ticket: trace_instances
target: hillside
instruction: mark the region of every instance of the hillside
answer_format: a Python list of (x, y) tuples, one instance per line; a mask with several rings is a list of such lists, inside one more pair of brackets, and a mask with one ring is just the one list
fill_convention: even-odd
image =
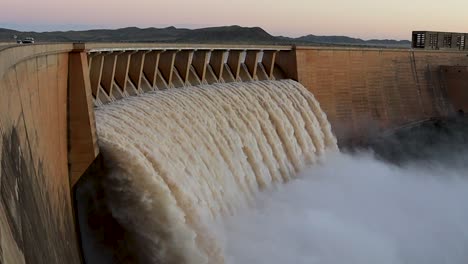
[(406, 47), (410, 47), (410, 42), (405, 40), (401, 41), (393, 40), (365, 40), (343, 36), (323, 36), (309, 35), (297, 38), (279, 37), (271, 35), (261, 28), (255, 27), (226, 26), (224, 27), (216, 27), (196, 29), (188, 29), (171, 27), (163, 28), (143, 28), (131, 27), (112, 30), (110, 29), (102, 29), (78, 31), (28, 32), (23, 32), (7, 29), (0, 28), (0, 42), (5, 42), (12, 41), (14, 35), (21, 39), (27, 37), (31, 37), (35, 38), (37, 42), (161, 42), (184, 43), (240, 43), (263, 44), (290, 44), (313, 45), (346, 45), (369, 46)]
[(357, 38), (353, 38), (345, 36), (324, 36), (309, 35), (300, 37), (295, 40), (302, 42), (321, 43), (340, 44), (363, 45), (380, 45), (401, 46), (410, 45), (411, 43), (410, 41), (404, 40), (399, 41), (395, 40), (387, 40), (389, 39), (381, 40), (374, 39), (368, 40), (364, 40)]

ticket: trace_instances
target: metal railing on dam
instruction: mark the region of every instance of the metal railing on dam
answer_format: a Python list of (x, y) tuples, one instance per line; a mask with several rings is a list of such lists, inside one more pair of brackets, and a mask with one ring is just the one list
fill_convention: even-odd
[(382, 49), (273, 46), (174, 45), (168, 44), (110, 43), (106, 44), (58, 44), (1, 46), (0, 52), (0, 263), (81, 263), (80, 248), (73, 211), (72, 188), (99, 153), (94, 118), (94, 107), (126, 96), (135, 95), (146, 91), (220, 82), (247, 81), (289, 78), (300, 82), (314, 94), (328, 118), (339, 141), (358, 135), (364, 136), (408, 123), (436, 116), (445, 116), (465, 106), (468, 56), (467, 51), (425, 51)]

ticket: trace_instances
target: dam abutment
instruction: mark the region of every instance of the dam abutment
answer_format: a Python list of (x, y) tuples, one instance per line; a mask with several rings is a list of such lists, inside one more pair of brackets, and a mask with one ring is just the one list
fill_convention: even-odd
[(0, 263), (80, 263), (80, 256), (74, 222), (68, 167), (68, 133), (67, 100), (69, 52), (73, 49), (72, 45), (66, 44), (49, 45), (16, 46), (0, 50), (0, 129), (1, 135), (0, 145), (2, 150), (0, 180)]

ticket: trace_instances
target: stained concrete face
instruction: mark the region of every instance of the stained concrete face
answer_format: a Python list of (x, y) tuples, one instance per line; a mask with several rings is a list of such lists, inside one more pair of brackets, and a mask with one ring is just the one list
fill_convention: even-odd
[(441, 67), (441, 73), (443, 81), (446, 87), (447, 92), (447, 96), (453, 108), (456, 112), (460, 114), (464, 113), (468, 113), (468, 65), (466, 66), (445, 66)]
[[(51, 249), (51, 247), (67, 247), (61, 244), (63, 237), (62, 230), (53, 227), (59, 227), (64, 224), (63, 229), (73, 230), (72, 222), (68, 222), (62, 223), (58, 217), (49, 214), (54, 214), (57, 209), (52, 207), (53, 203), (49, 202), (55, 199), (55, 195), (63, 196), (68, 192), (63, 189), (52, 192), (52, 190), (44, 191), (48, 189), (47, 183), (43, 179), (48, 176), (44, 174), (44, 165), (42, 160), (39, 160), (36, 168), (32, 162), (32, 157), (28, 146), (21, 142), (19, 131), (16, 127), (12, 127), (10, 131), (5, 131), (2, 136), (3, 138), (1, 167), (2, 169), (2, 185), (0, 189), (2, 208), (5, 215), (6, 223), (9, 227), (12, 240), (9, 242), (15, 244), (18, 251), (23, 255), (25, 263), (63, 263), (67, 258), (76, 257), (70, 250), (64, 250), (63, 256), (56, 256), (51, 252), (61, 250)], [(64, 200), (61, 206), (68, 207)], [(14, 263), (7, 261), (5, 258), (5, 263)]]
[(27, 46), (4, 50), (0, 54), (0, 211), (0, 263), (80, 263), (80, 253), (75, 232), (68, 172), (67, 147), (67, 107), (68, 55), (71, 45), (51, 45), (47, 46)]
[(74, 185), (81, 176), (94, 160), (99, 152), (97, 144), (97, 138), (95, 126), (94, 110), (93, 108), (91, 83), (88, 77), (89, 70), (85, 52), (73, 52), (69, 54), (68, 91), (68, 133), (68, 162), (70, 166), (70, 173), (69, 177), (71, 181), (71, 185)]
[(396, 128), (402, 125), (432, 117), (450, 115), (452, 111), (451, 103), (446, 94), (446, 85), (440, 74), (440, 65), (468, 65), (468, 58), (465, 52), (420, 51), (379, 49), (313, 48), (298, 48), (296, 52), (297, 60), (298, 80), (312, 91), (325, 111), (340, 142), (344, 142), (354, 138), (373, 136), (385, 130)]

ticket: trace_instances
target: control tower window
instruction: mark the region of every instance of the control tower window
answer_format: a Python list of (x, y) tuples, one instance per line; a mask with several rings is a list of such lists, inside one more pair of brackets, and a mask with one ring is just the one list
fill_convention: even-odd
[(452, 45), (452, 38), (451, 34), (446, 34), (444, 35), (443, 46), (446, 47), (450, 48)]
[(414, 47), (417, 48), (424, 48), (425, 46), (425, 33), (416, 33), (414, 37)]
[(430, 48), (435, 49), (437, 49), (438, 45), (438, 35), (436, 34), (429, 34), (429, 44)]
[(465, 35), (460, 35), (458, 36), (457, 37), (457, 48), (460, 50), (464, 50), (465, 48)]

